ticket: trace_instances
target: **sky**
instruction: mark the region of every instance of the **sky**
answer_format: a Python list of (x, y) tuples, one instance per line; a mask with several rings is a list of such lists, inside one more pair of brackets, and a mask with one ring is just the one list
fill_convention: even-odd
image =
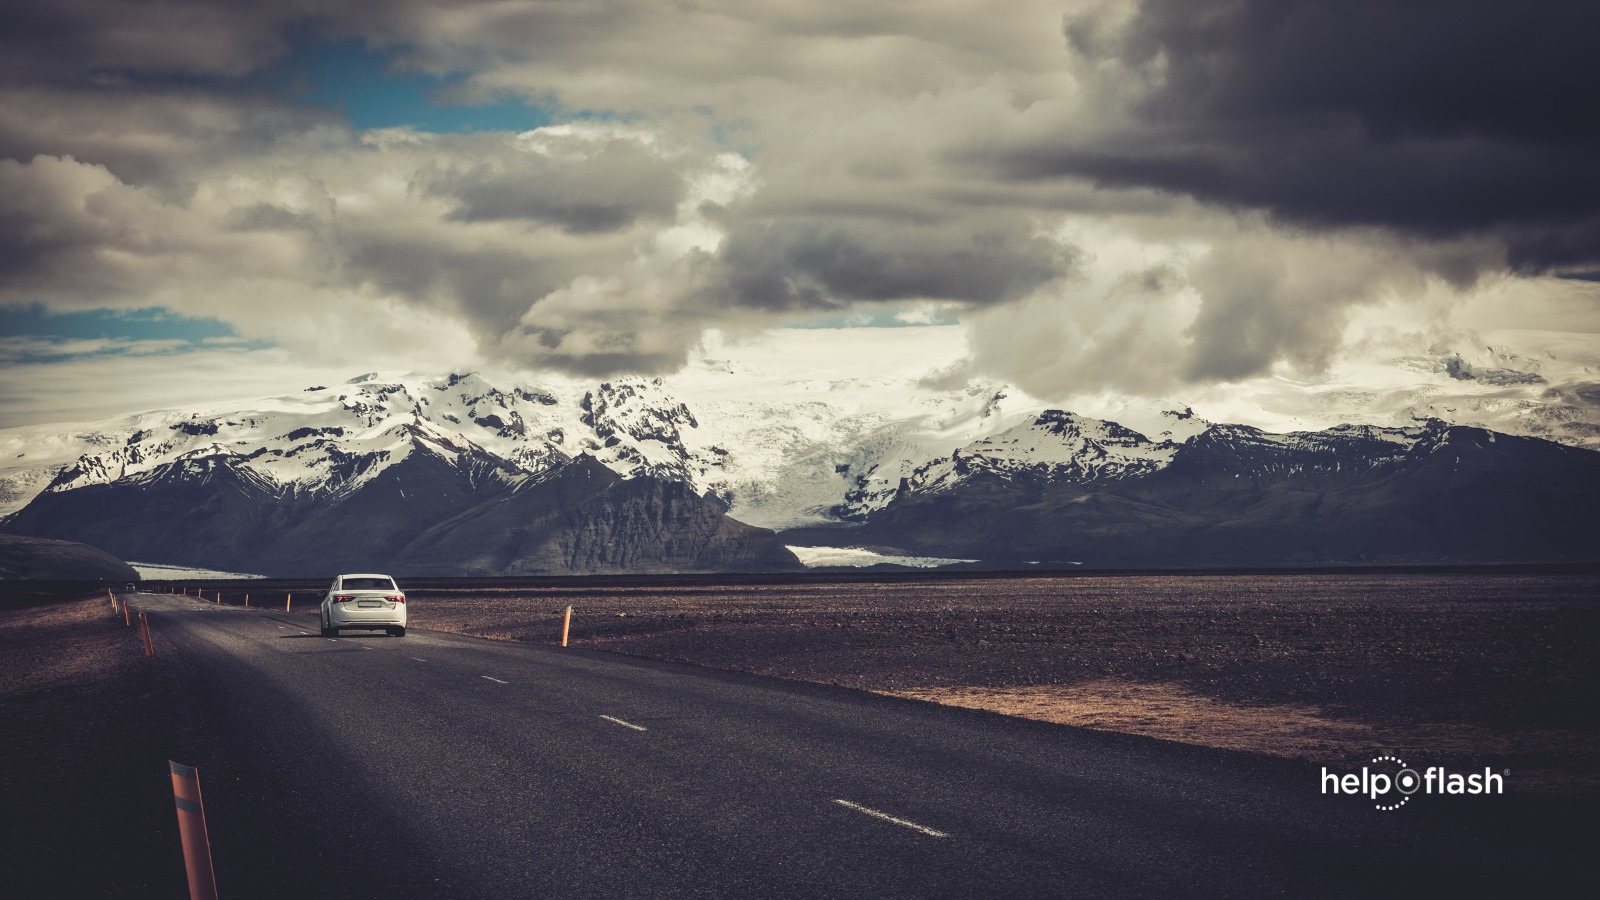
[(275, 391), (373, 369), (547, 371), (589, 377), (680, 372), (710, 336), (768, 344), (788, 333), (875, 328), (890, 342), (921, 328), (960, 328), (958, 348), (929, 362), (930, 378), (1005, 380), (1044, 400), (1247, 395), (1265, 382), (1319, 384), (1358, 360), (1479, 346), (1490, 329), (1530, 328), (1600, 350), (1600, 53), (1600, 6), (1568, 0), (994, 0), (688, 0), (684, 2), (336, 0), (62, 0), (0, 7), (0, 426), (33, 424)]

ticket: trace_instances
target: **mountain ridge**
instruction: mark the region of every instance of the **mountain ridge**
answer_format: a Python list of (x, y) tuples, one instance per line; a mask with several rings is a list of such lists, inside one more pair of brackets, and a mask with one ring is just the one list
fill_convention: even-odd
[(1212, 426), (1178, 446), (1165, 466), (1128, 477), (1054, 478), (1037, 467), (1008, 471), (986, 468), (956, 482), (906, 490), (863, 518), (850, 540), (905, 552), (1014, 562), (1071, 562), (1103, 567), (1594, 561), (1600, 558), (1600, 453), (1436, 420), (1414, 429), (1343, 428), (1274, 436), (1246, 426)]
[[(971, 385), (921, 409), (922, 433), (872, 410), (849, 414), (819, 399), (753, 412), (722, 404), (697, 409), (655, 377), (501, 387), (472, 372), (437, 377), (368, 375), (232, 409), (141, 413), (54, 441), (84, 450), (60, 465), (25, 467), (2, 527), (110, 545), (122, 557), (273, 574), (330, 564), (330, 546), (359, 567), (391, 567), (394, 561), (464, 574), (792, 568), (799, 563), (754, 520), (801, 522), (789, 540), (840, 540), (882, 546), (911, 557), (1031, 562), (1089, 555), (1108, 564), (1274, 564), (1293, 561), (1432, 560), (1571, 558), (1577, 543), (1552, 531), (1545, 551), (1514, 533), (1483, 541), (1450, 524), (1451, 539), (1430, 543), (1388, 527), (1384, 519), (1426, 522), (1419, 509), (1454, 509), (1459, 517), (1494, 516), (1540, 534), (1541, 507), (1581, 536), (1593, 525), (1566, 497), (1590, 497), (1600, 453), (1426, 418), (1403, 426), (1353, 424), (1283, 433), (1204, 419), (1185, 407), (1145, 420), (1154, 438), (1112, 420), (1036, 406), (991, 386)], [(1427, 463), (1452, 443), (1470, 450), (1477, 488), (1442, 475)], [(159, 521), (130, 521), (119, 506), (135, 506)], [(48, 442), (10, 443), (25, 458)], [(1265, 549), (1252, 555), (1227, 547), (1229, 540)], [(1368, 537), (1333, 534), (1339, 521)], [(241, 556), (240, 542), (267, 548)], [(429, 547), (454, 547), (449, 559)]]

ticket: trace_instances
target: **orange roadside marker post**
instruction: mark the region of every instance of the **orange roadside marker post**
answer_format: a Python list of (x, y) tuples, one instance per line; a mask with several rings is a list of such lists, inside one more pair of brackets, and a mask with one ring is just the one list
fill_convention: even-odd
[(129, 607), (127, 603), (123, 603), (123, 611), (125, 622), (125, 627), (131, 627), (131, 621)]
[(244, 606), (248, 608), (249, 606), (249, 595), (245, 593), (244, 598)]
[(197, 769), (169, 760), (169, 763), (191, 900), (216, 900), (217, 892)]
[(288, 613), (291, 611), (292, 593), (286, 594), (285, 612)]
[(142, 637), (145, 645), (146, 653), (147, 657), (155, 656), (155, 652), (146, 614), (141, 610), (139, 616), (141, 624)]
[(568, 640), (573, 607), (569, 605), (566, 609), (564, 615), (562, 629), (561, 646), (564, 648), (568, 646)]

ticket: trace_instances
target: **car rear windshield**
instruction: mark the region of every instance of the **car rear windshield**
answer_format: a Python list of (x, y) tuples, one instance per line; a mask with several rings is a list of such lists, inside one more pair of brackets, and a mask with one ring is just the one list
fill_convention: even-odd
[(347, 590), (374, 590), (389, 591), (396, 589), (391, 579), (385, 578), (343, 578), (340, 589)]

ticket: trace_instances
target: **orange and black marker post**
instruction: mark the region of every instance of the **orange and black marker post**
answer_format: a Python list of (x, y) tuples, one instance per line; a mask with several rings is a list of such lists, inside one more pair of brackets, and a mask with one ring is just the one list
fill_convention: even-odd
[(169, 760), (169, 763), (191, 900), (216, 900), (217, 892), (206, 824), (204, 815), (197, 769)]
[(144, 611), (139, 611), (139, 618), (141, 625), (142, 638), (144, 643), (147, 657), (156, 655), (153, 644), (153, 639), (151, 635), (146, 615)]

